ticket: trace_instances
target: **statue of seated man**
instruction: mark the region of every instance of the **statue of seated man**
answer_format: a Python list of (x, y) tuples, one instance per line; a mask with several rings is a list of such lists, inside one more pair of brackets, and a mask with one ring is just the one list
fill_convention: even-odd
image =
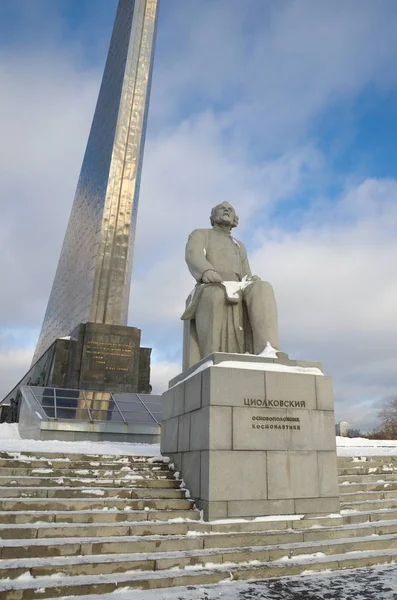
[(186, 359), (186, 346), (184, 350), (184, 369), (214, 352), (225, 352), (250, 353), (266, 355), (273, 349), (279, 349), (277, 308), (272, 286), (256, 276), (252, 276), (244, 244), (231, 236), (231, 230), (238, 225), (238, 218), (234, 209), (228, 202), (223, 202), (212, 209), (210, 220), (213, 229), (196, 229), (190, 234), (186, 247), (186, 263), (197, 284), (187, 301), (186, 309), (181, 318), (188, 322), (189, 331), (187, 340), (186, 333), (184, 344), (195, 342), (200, 354), (193, 359)]

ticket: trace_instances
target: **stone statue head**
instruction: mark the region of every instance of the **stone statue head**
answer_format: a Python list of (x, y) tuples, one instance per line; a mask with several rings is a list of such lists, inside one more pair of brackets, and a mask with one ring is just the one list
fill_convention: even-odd
[(225, 226), (225, 225), (231, 228), (238, 226), (238, 217), (233, 207), (227, 202), (222, 202), (214, 207), (211, 212), (210, 220), (212, 227), (216, 224)]

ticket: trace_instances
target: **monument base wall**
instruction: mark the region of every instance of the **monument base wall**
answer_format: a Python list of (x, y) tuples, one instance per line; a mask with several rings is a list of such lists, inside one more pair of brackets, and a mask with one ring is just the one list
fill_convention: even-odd
[(22, 385), (41, 386), (98, 391), (111, 391), (117, 393), (140, 393), (147, 394), (151, 392), (150, 379), (150, 360), (151, 348), (140, 348), (140, 332), (139, 328), (92, 323), (81, 323), (69, 336), (56, 340), (3, 400), (3, 404), (10, 404), (11, 398), (14, 404), (20, 395), (19, 390)]
[(163, 414), (161, 452), (169, 457), (181, 474), (197, 505), (203, 511), (205, 520), (228, 518), (248, 518), (278, 514), (321, 514), (339, 511), (333, 393), (331, 378), (322, 375), (319, 364), (290, 360), (283, 354), (276, 360), (244, 355), (232, 355), (216, 353), (170, 382), (171, 387), (163, 396)]

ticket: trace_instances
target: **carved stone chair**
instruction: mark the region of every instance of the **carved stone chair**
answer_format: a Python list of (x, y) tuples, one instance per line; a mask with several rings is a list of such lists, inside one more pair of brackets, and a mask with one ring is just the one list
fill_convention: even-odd
[[(220, 348), (213, 351), (243, 354), (247, 352), (252, 353), (253, 351), (252, 332), (247, 313), (245, 303), (241, 300), (237, 303), (228, 302), (225, 297), (225, 302), (224, 315), (222, 327)], [(200, 361), (203, 357), (200, 352), (195, 319), (193, 318), (188, 320), (184, 320), (183, 339), (183, 372)], [(190, 295), (186, 301), (186, 308), (191, 299)]]

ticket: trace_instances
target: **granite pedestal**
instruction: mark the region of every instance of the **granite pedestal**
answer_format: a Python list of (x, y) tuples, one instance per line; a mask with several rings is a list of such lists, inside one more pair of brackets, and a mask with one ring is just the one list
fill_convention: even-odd
[(197, 505), (203, 511), (205, 520), (242, 517), (247, 518), (278, 514), (319, 514), (339, 511), (333, 393), (331, 378), (322, 375), (320, 363), (292, 361), (284, 354), (277, 360), (254, 356), (217, 353), (208, 357), (170, 382), (170, 388), (163, 396), (163, 414), (161, 452), (169, 457), (181, 474)]

